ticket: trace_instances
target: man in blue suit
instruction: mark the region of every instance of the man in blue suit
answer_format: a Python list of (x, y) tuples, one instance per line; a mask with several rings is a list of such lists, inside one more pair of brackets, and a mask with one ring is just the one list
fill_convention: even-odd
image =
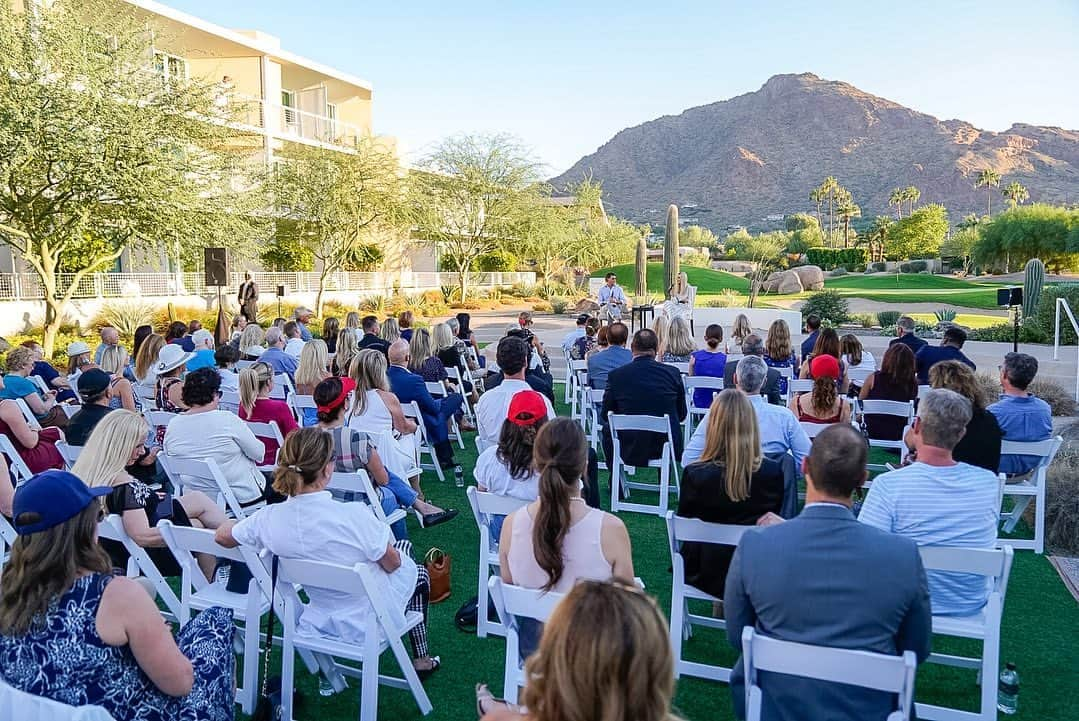
[(463, 485), (464, 475), (463, 468), (456, 462), (448, 434), (447, 421), (459, 411), (463, 402), (463, 397), (458, 393), (453, 393), (444, 398), (436, 399), (430, 394), (422, 377), (408, 370), (407, 365), (410, 359), (409, 344), (402, 339), (391, 344), (388, 351), (389, 367), (387, 372), (392, 391), (402, 403), (416, 401), (422, 415), (428, 439), (443, 469), (452, 469), (458, 486)]
[[(859, 523), (851, 511), (852, 495), (866, 479), (866, 446), (860, 434), (847, 424), (834, 424), (817, 436), (803, 465), (807, 487), (805, 508), (799, 516), (786, 522), (770, 513), (757, 523), (769, 527), (750, 530), (742, 538), (732, 560), (725, 587), (724, 606), (729, 643), (740, 650), (743, 628), (751, 625), (764, 636), (806, 644), (898, 655), (911, 649), (921, 664), (930, 653), (932, 619), (926, 574), (915, 542)], [(762, 718), (771, 721), (800, 721), (805, 719), (856, 720), (885, 717), (897, 707), (894, 695), (838, 683), (828, 683), (761, 672), (757, 678), (763, 694)], [(740, 659), (730, 678), (736, 717), (745, 719), (744, 672)]]

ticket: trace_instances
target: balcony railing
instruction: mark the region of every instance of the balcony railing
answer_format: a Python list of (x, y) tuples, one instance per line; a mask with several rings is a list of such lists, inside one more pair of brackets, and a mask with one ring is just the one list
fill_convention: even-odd
[(236, 111), (236, 121), (243, 125), (269, 131), (274, 137), (301, 140), (343, 147), (351, 147), (361, 138), (371, 134), (363, 128), (323, 115), (316, 114), (249, 96), (233, 96), (229, 101)]
[[(148, 272), (144, 273), (100, 273), (84, 276), (72, 296), (76, 299), (99, 298), (183, 296), (215, 296), (218, 288), (205, 286), (203, 273), (176, 273)], [(325, 290), (340, 292), (351, 292), (363, 296), (391, 294), (395, 291), (410, 293), (458, 285), (459, 275), (453, 272), (405, 272), (398, 273), (378, 272), (341, 272), (329, 274)], [(264, 296), (272, 296), (279, 285), (285, 287), (287, 295), (318, 292), (319, 279), (317, 273), (293, 272), (284, 273), (256, 272), (251, 274)], [(22, 300), (26, 301), (43, 300), (44, 292), (37, 274), (22, 274), (0, 273), (0, 301)], [(468, 287), (480, 289), (536, 283), (536, 274), (531, 272), (469, 273)], [(222, 291), (227, 295), (235, 293), (243, 279), (242, 273), (233, 273), (230, 277), (230, 285)], [(74, 274), (58, 274), (58, 292), (64, 293), (74, 281)]]

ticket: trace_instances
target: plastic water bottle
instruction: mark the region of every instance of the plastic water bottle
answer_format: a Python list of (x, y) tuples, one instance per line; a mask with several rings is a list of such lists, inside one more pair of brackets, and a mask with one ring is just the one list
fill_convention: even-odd
[(464, 471), (463, 467), (459, 465), (455, 465), (453, 469), (456, 487), (461, 488), (465, 487)]
[(320, 671), (318, 676), (319, 682), (319, 694), (323, 697), (328, 697), (335, 694), (335, 690), (330, 680)]
[(1015, 714), (1018, 706), (1019, 676), (1014, 663), (1009, 662), (999, 676), (997, 708), (1003, 713), (1009, 715)]

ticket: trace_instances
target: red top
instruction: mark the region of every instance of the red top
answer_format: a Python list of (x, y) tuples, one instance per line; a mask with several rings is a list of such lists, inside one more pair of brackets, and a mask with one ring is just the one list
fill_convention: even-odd
[(842, 403), (840, 403), (838, 412), (834, 416), (827, 418), (820, 418), (809, 414), (804, 411), (802, 405), (802, 399), (810, 394), (801, 395), (796, 402), (796, 406), (798, 411), (798, 418), (799, 422), (806, 422), (824, 424), (830, 424), (837, 423), (841, 420), (842, 414)]
[[(255, 403), (250, 418), (246, 413), (242, 405), (239, 410), (239, 416), (242, 420), (265, 423), (270, 422), (276, 422), (283, 438), (299, 427), (287, 403), (283, 400), (260, 398)], [(277, 452), (279, 447), (277, 442), (273, 439), (260, 437), (267, 449), (261, 465), (276, 465)]]
[(47, 427), (40, 432), (38, 444), (33, 449), (22, 445), (14, 434), (4, 421), (0, 419), (0, 433), (8, 437), (15, 449), (30, 471), (35, 474), (51, 469), (65, 470), (65, 463), (55, 444), (60, 438), (60, 430), (55, 427)]

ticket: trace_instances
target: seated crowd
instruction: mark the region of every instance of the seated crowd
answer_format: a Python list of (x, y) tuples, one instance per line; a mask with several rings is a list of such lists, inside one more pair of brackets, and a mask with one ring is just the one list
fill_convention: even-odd
[[(582, 383), (604, 394), (597, 411), (599, 455), (578, 420), (556, 417), (550, 359), (528, 312), (482, 353), (465, 312), (427, 329), (411, 316), (325, 318), (318, 339), (307, 326), (314, 314), (303, 308), (266, 329), (240, 315), (222, 344), (197, 323), (172, 322), (163, 336), (140, 327), (129, 355), (114, 328), (103, 328), (96, 352), (80, 341), (68, 346), (69, 374), (54, 371), (33, 342), (8, 352), (0, 395), (0, 430), (15, 455), (0, 454), (0, 511), (17, 535), (0, 581), (0, 679), (17, 689), (69, 703), (103, 706), (116, 720), (140, 719), (148, 706), (162, 719), (230, 720), (234, 713), (232, 612), (217, 607), (200, 613), (174, 637), (162, 623), (151, 590), (123, 577), (131, 546), (97, 537), (95, 524), (109, 514), (166, 578), (182, 574), (158, 524), (210, 529), (222, 547), (245, 546), (277, 557), (365, 567), (394, 612), (416, 612), (421, 620), (409, 630), (414, 670), (424, 680), (442, 666), (427, 624), (431, 585), (424, 563), (416, 563), (403, 514), (413, 513), (423, 530), (453, 520), (459, 512), (432, 503), (421, 488), (422, 454), (463, 487), (466, 474), (452, 444), (475, 429), (475, 489), (520, 501), (517, 511), (488, 520), (503, 583), (566, 595), (545, 624), (517, 618), (526, 682), (520, 707), (499, 700), (482, 684), (476, 687), (478, 711), (489, 719), (672, 719), (673, 663), (668, 624), (654, 601), (635, 582), (631, 536), (621, 519), (600, 509), (600, 461), (643, 469), (667, 448), (681, 478), (676, 515), (712, 523), (755, 526), (736, 547), (687, 542), (682, 549), (687, 583), (715, 597), (731, 645), (740, 650), (743, 627), (787, 641), (928, 658), (933, 616), (968, 616), (981, 610), (988, 594), (981, 578), (924, 570), (917, 546), (995, 547), (999, 517), (998, 471), (1014, 475), (1031, 471), (1039, 457), (1001, 455), (1001, 440), (1042, 441), (1052, 434), (1049, 406), (1027, 391), (1038, 371), (1035, 357), (1008, 352), (1000, 368), (1001, 398), (992, 404), (983, 399), (960, 329), (948, 330), (937, 347), (917, 337), (912, 319), (904, 317), (879, 366), (854, 335), (841, 337), (810, 315), (800, 349), (783, 319), (759, 334), (742, 314), (730, 330), (709, 324), (698, 349), (685, 314), (675, 311), (631, 335), (625, 323), (580, 316), (561, 344), (566, 360), (583, 361)], [(790, 679), (762, 684), (764, 718), (884, 718), (894, 706), (892, 695), (837, 684)], [(361, 646), (376, 610), (369, 597), (308, 586), (298, 630)], [(907, 448), (867, 491), (867, 439), (901, 442)], [(668, 434), (610, 429), (612, 414), (667, 418)], [(170, 459), (210, 460), (218, 478), (185, 477), (181, 493), (170, 470)], [(912, 419), (859, 411), (855, 399), (917, 404)], [(745, 717), (741, 661), (730, 678), (736, 715)], [(365, 474), (371, 487), (363, 493), (335, 486), (335, 478)], [(198, 556), (208, 582), (228, 578), (215, 557)], [(685, 375), (723, 379), (686, 395)], [(223, 509), (217, 500), (226, 486), (239, 508)], [(804, 480), (806, 502), (799, 514), (798, 479)], [(20, 478), (11, 463), (23, 463), (33, 477)], [(567, 704), (582, 706), (584, 715), (559, 712)]]

